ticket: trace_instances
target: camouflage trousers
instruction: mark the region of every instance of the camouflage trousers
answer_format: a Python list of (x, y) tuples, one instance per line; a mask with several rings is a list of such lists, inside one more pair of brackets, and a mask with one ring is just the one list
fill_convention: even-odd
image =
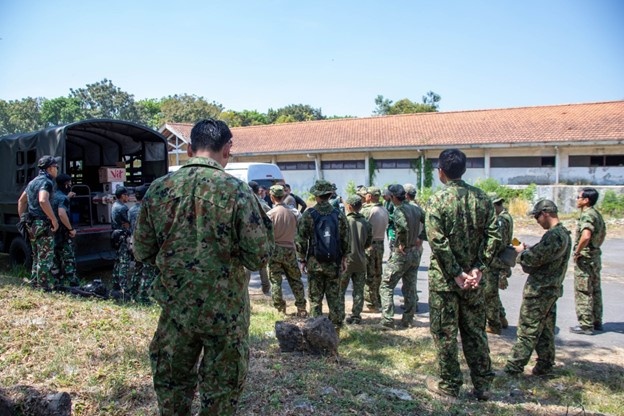
[(374, 240), (369, 250), (366, 251), (367, 267), (364, 291), (364, 296), (367, 306), (373, 308), (381, 308), (381, 300), (379, 292), (380, 284), (381, 284), (383, 256), (384, 252), (384, 240)]
[(158, 270), (156, 266), (149, 263), (145, 263), (136, 261), (133, 272), (128, 284), (127, 293), (133, 299), (138, 302), (145, 303), (151, 303), (150, 297), (152, 284), (158, 272)]
[(72, 239), (68, 238), (64, 240), (55, 242), (55, 264), (54, 269), (56, 270), (60, 286), (75, 286), (79, 284), (79, 280), (76, 271), (76, 266), (75, 253)]
[(294, 248), (289, 248), (276, 245), (273, 254), (270, 259), (269, 264), (272, 302), (274, 307), (281, 310), (286, 308), (286, 303), (283, 298), (282, 285), (283, 279), (282, 275), (284, 275), (292, 291), (295, 298), (295, 304), (298, 310), (306, 310), (306, 305), (305, 292), (301, 277), (301, 273), (299, 269), (296, 257), (296, 252)]
[(364, 302), (364, 286), (366, 278), (366, 272), (352, 272), (350, 273), (346, 273), (341, 276), (341, 283), (342, 305), (343, 306), (342, 317), (344, 319), (346, 314), (345, 311), (345, 298), (347, 289), (351, 280), (353, 284), (352, 291), (353, 302), (351, 312), (351, 316), (357, 318), (361, 318)]
[(602, 324), (603, 306), (600, 275), (601, 271), (601, 256), (593, 256), (591, 257), (578, 257), (574, 271), (576, 315), (580, 326), (584, 328), (592, 328), (596, 325)]
[(524, 298), (522, 302), (517, 332), (517, 339), (512, 349), (511, 356), (506, 363), (505, 371), (512, 373), (522, 373), (535, 349), (537, 356), (537, 366), (544, 368), (551, 368), (555, 362), (555, 335), (556, 313), (556, 302), (558, 298), (555, 294), (532, 298)]
[(343, 321), (344, 301), (341, 292), (339, 270), (339, 266), (335, 264), (325, 264), (321, 265), (312, 257), (308, 259), (308, 289), (310, 305), (310, 317), (322, 316), (322, 310), (323, 300), (326, 296), (329, 312), (328, 317), (337, 328), (342, 327)]
[(506, 317), (506, 313), (501, 301), (499, 291), (499, 281), (501, 274), (505, 271), (495, 270), (488, 270), (483, 273), (483, 279), (485, 282), (484, 293), (485, 299), (486, 315), (487, 325), (495, 331), (500, 332), (502, 328), (501, 325), (501, 318)]
[(130, 267), (132, 259), (132, 255), (128, 246), (128, 238), (122, 238), (117, 253), (117, 257), (113, 269), (112, 278), (114, 287), (123, 289), (125, 292), (129, 288), (128, 284)]
[(213, 335), (203, 331), (198, 333), (190, 330), (163, 309), (154, 336), (150, 345), (150, 357), (154, 387), (157, 396), (160, 414), (164, 416), (185, 416), (191, 414), (191, 408), (195, 391), (198, 385), (201, 407), (199, 415), (234, 415), (248, 370), (249, 350), (247, 334), (227, 336)]
[(419, 264), (420, 263), (421, 251), (414, 247), (406, 251), (404, 254), (395, 249), (391, 257), (388, 261), (381, 281), (380, 290), (382, 317), (382, 322), (393, 322), (394, 312), (394, 290), (399, 280), (402, 280), (402, 291), (404, 299), (403, 315), (402, 320), (403, 324), (407, 325), (411, 324), (418, 307), (417, 304), (418, 300), (416, 284)]
[(33, 258), (31, 274), (31, 281), (34, 286), (46, 289), (51, 289), (58, 284), (52, 273), (54, 266), (54, 235), (51, 229), (50, 221), (35, 219), (30, 226), (31, 245)]
[(457, 395), (464, 380), (463, 379), (458, 358), (458, 345), (457, 336), (459, 330), (464, 357), (470, 370), (470, 375), (473, 386), (478, 390), (485, 391), (489, 390), (494, 374), (491, 368), (491, 362), (487, 337), (485, 331), (486, 321), (483, 288), (479, 286), (477, 290), (463, 291), (458, 290), (450, 292), (430, 291), (429, 295), (430, 317), (430, 329), (436, 348), (440, 377), (439, 388)]

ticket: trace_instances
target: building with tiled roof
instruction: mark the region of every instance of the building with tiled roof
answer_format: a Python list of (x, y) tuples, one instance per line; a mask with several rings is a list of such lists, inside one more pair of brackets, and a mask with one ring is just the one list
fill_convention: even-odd
[[(369, 184), (370, 172), (374, 172), (373, 182), (378, 185), (400, 182), (418, 183), (417, 166), (427, 166), (427, 159), (434, 164), (441, 150), (452, 147), (461, 148), (468, 156), (468, 170), (465, 177), (468, 181), (491, 177), (510, 185), (565, 183), (569, 184), (624, 185), (624, 101), (468, 111), (425, 113), (359, 118), (339, 119), (233, 128), (235, 162), (269, 162), (278, 164), (295, 190), (306, 190), (315, 179), (321, 177), (336, 183), (341, 190), (351, 181), (356, 184)], [(160, 130), (172, 145), (184, 150), (177, 160), (170, 158), (172, 164), (181, 163), (186, 157), (185, 151), (192, 124), (167, 123)]]

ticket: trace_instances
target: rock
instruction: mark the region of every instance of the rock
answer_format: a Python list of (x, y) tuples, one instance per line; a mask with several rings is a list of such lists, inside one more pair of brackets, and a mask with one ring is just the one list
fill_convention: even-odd
[(311, 318), (306, 321), (302, 330), (308, 352), (321, 355), (337, 355), (337, 351), (339, 339), (333, 324), (326, 316), (320, 316), (322, 317)]
[(408, 401), (412, 401), (413, 399), (407, 391), (400, 389), (389, 388), (385, 390), (385, 392), (390, 398), (397, 398), (401, 400)]
[(332, 387), (328, 386), (323, 388), (322, 388), (320, 393), (322, 396), (331, 395), (337, 395), (338, 393), (336, 389)]
[(278, 340), (281, 352), (287, 352), (304, 351), (304, 338), (301, 329), (296, 325), (282, 321), (277, 321), (275, 324), (275, 334)]

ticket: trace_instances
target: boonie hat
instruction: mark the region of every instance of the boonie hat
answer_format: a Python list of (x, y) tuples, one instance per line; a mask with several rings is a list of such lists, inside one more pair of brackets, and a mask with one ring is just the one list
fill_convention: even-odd
[(539, 201), (534, 205), (533, 210), (529, 212), (529, 216), (530, 215), (534, 216), (542, 212), (558, 213), (558, 209), (556, 205), (553, 201), (546, 199), (544, 199)]
[(285, 193), (284, 187), (281, 185), (272, 185), (269, 190), (270, 194), (276, 197), (283, 197)]
[(407, 183), (403, 185), (403, 187), (406, 193), (412, 196), (416, 195), (417, 191), (415, 186), (414, 185), (410, 183)]
[(357, 187), (357, 189), (356, 194), (361, 196), (365, 196), (367, 193), (367, 187), (361, 185)]
[(381, 196), (381, 192), (380, 188), (373, 186), (367, 188), (367, 194), (369, 194), (375, 196)]
[(362, 200), (360, 196), (356, 195), (352, 195), (348, 197), (346, 201), (347, 204), (357, 208), (358, 207), (362, 205)]
[(336, 189), (335, 185), (325, 180), (317, 180), (314, 185), (310, 189), (310, 193), (316, 196), (320, 196), (334, 193)]
[(46, 155), (39, 159), (38, 163), (38, 167), (41, 169), (46, 169), (51, 166), (57, 166), (61, 163), (61, 158), (59, 157), (55, 157), (48, 155)]
[(388, 190), (391, 194), (392, 195), (396, 197), (404, 197), (406, 193), (406, 192), (403, 186), (399, 184), (393, 184), (388, 187)]
[(497, 193), (493, 192), (489, 192), (487, 195), (491, 200), (493, 204), (499, 204), (505, 202), (504, 198), (500, 197)]

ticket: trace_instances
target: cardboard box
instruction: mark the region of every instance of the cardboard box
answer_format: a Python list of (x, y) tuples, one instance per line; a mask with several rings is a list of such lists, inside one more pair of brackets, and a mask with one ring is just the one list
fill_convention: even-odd
[(125, 168), (113, 167), (99, 167), (99, 183), (116, 182), (125, 182), (126, 176), (126, 172)]

